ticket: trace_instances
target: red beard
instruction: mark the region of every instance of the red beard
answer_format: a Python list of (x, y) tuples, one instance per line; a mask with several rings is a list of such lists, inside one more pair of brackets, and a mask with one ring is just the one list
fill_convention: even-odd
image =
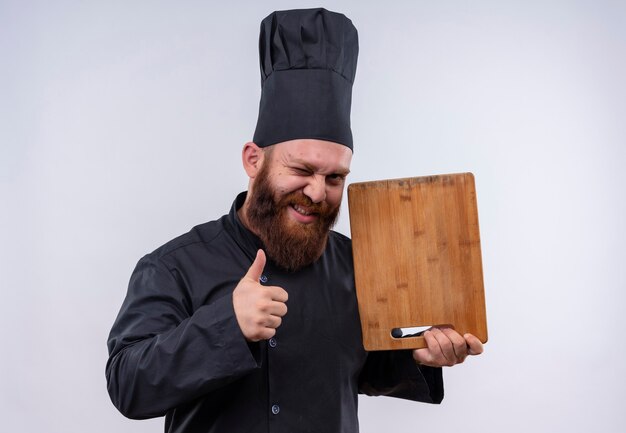
[[(249, 198), (249, 205), (247, 209), (247, 217), (252, 229), (256, 232), (264, 245), (266, 254), (279, 266), (289, 271), (295, 271), (311, 264), (321, 257), (325, 248), (330, 229), (335, 225), (339, 211), (339, 205), (333, 208), (325, 202), (319, 203), (314, 203), (300, 191), (293, 192), (278, 198), (276, 193), (269, 181), (269, 173), (265, 164), (257, 175), (253, 191)], [(297, 204), (306, 207), (308, 211), (318, 215), (313, 222), (306, 224), (299, 223), (291, 219), (288, 214), (290, 207)]]

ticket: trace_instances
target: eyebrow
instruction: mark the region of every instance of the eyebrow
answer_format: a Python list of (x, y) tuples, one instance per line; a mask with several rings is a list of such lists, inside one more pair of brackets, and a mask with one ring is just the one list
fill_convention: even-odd
[[(294, 159), (293, 158), (292, 163), (298, 164), (303, 166), (308, 170), (315, 172), (317, 171), (317, 167), (299, 159)], [(347, 168), (340, 168), (337, 170), (333, 170), (332, 174), (336, 174), (344, 176), (347, 176), (350, 172), (351, 171)]]

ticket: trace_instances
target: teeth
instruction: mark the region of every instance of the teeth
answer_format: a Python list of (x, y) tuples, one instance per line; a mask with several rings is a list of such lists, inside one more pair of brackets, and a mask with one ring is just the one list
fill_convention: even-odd
[(310, 213), (306, 211), (306, 210), (302, 208), (298, 205), (294, 205), (293, 208), (299, 213), (303, 215), (309, 215)]

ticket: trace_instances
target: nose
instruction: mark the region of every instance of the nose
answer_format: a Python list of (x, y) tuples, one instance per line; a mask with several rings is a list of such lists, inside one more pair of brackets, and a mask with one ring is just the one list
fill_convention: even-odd
[(319, 203), (325, 200), (326, 196), (326, 189), (325, 180), (324, 176), (316, 175), (311, 177), (308, 183), (303, 190), (303, 192), (306, 196), (310, 198), (313, 203)]

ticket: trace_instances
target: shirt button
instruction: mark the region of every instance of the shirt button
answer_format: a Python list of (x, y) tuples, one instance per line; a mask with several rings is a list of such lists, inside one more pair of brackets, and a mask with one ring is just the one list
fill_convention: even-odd
[(273, 337), (271, 338), (270, 338), (268, 342), (270, 347), (275, 348), (277, 345), (277, 340)]
[(275, 415), (279, 413), (280, 412), (280, 408), (279, 405), (275, 404), (271, 407), (272, 414), (273, 413)]
[(266, 283), (268, 281), (268, 277), (266, 275), (262, 275), (260, 278), (261, 283)]

